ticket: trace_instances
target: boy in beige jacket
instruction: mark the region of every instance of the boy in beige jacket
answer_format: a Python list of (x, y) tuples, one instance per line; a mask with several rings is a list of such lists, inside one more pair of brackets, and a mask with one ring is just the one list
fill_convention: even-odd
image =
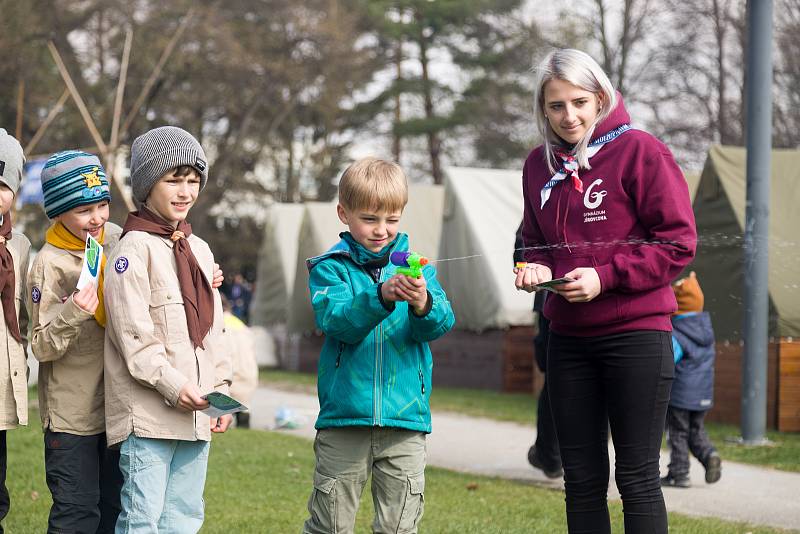
[(103, 377), (103, 355), (106, 317), (102, 301), (103, 279), (102, 269), (97, 287), (91, 283), (76, 291), (84, 260), (86, 239), (89, 234), (104, 247), (101, 266), (121, 235), (121, 228), (109, 222), (110, 187), (104, 170), (96, 155), (74, 150), (56, 153), (48, 159), (42, 172), (42, 186), (46, 215), (54, 222), (46, 233), (46, 242), (34, 260), (28, 280), (28, 302), (32, 323), (31, 349), (40, 363), (38, 387), (40, 415), (44, 431), (46, 480), (53, 499), (48, 522), (48, 532), (112, 533), (120, 507), (119, 499), (122, 477), (118, 466), (120, 453), (106, 448)]
[[(0, 127), (0, 298), (4, 319), (0, 328), (0, 403), (0, 522), (7, 516), (10, 505), (9, 494), (5, 485), (7, 462), (6, 431), (28, 423), (26, 348), (27, 344), (28, 316), (22, 300), (29, 260), (30, 242), (24, 235), (12, 231), (10, 210), (23, 175), (24, 157), (22, 148), (16, 139)], [(4, 529), (0, 523), (0, 534)]]
[(232, 419), (229, 414), (213, 420), (200, 411), (209, 406), (201, 395), (217, 390), (227, 394), (231, 379), (230, 361), (222, 338), (223, 320), (219, 293), (210, 286), (214, 260), (208, 244), (193, 234), (185, 218), (207, 180), (207, 161), (201, 145), (186, 130), (162, 126), (137, 137), (131, 148), (131, 185), (140, 210), (129, 215), (122, 237), (108, 263), (104, 295), (108, 317), (105, 348), (105, 410), (108, 445), (120, 447), (120, 466), (124, 479), (121, 497), (122, 508), (115, 531), (119, 532), (196, 533), (202, 525), (204, 512), (203, 495), (211, 432), (225, 432)]

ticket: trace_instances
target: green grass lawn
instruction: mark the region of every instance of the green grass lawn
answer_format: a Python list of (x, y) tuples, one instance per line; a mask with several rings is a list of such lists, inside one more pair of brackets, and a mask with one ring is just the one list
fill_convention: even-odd
[[(298, 533), (306, 516), (306, 506), (314, 464), (311, 441), (282, 434), (250, 430), (233, 430), (227, 434), (215, 437), (211, 453), (208, 478), (205, 491), (206, 519), (202, 533), (239, 534), (251, 533), (266, 534)], [(430, 467), (427, 471), (425, 514), (419, 531), (423, 533), (485, 534), (542, 533), (566, 532), (563, 493), (512, 481), (461, 474)], [(46, 531), (47, 516), (51, 500), (44, 480), (42, 432), (34, 422), (31, 426), (8, 432), (9, 467), (8, 482), (12, 500), (11, 512), (4, 523), (8, 534), (28, 534)], [(671, 532), (691, 534), (760, 534), (786, 532), (778, 529), (752, 527), (742, 524), (670, 514)], [(372, 504), (368, 488), (363, 497), (357, 532), (370, 533)], [(622, 516), (620, 503), (610, 503), (614, 532), (622, 532)]]
[[(535, 425), (536, 409), (536, 399), (529, 394), (509, 393), (470, 389), (440, 387), (434, 386), (431, 398), (432, 410), (457, 412), (467, 415), (483, 417), (531, 425)], [(710, 436), (724, 460), (730, 460), (800, 473), (800, 433), (783, 433), (770, 431), (767, 436), (774, 444), (764, 447), (747, 447), (728, 442), (729, 438), (739, 435), (739, 430), (736, 426), (713, 423), (707, 423), (707, 429)], [(279, 388), (315, 393), (316, 375), (278, 370), (262, 370), (260, 377), (263, 383)]]

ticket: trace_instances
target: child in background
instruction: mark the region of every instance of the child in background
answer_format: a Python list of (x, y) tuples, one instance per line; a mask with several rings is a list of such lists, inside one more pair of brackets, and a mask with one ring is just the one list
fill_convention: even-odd
[(704, 297), (694, 271), (689, 276), (674, 283), (673, 288), (679, 308), (672, 317), (673, 333), (672, 339), (676, 365), (667, 416), (668, 441), (671, 448), (671, 459), (668, 473), (661, 481), (663, 486), (690, 488), (689, 469), (689, 451), (705, 466), (705, 479), (707, 483), (715, 483), (721, 478), (721, 459), (704, 428), (704, 417), (713, 404), (715, 340), (709, 314), (703, 311)]
[(105, 300), (108, 317), (105, 348), (105, 404), (108, 445), (120, 447), (120, 466), (124, 479), (121, 498), (122, 509), (116, 525), (116, 532), (195, 533), (202, 527), (204, 512), (203, 496), (211, 432), (225, 432), (233, 418), (229, 414), (213, 420), (200, 411), (210, 406), (201, 396), (214, 390), (227, 394), (231, 382), (230, 361), (223, 337), (223, 320), (219, 292), (211, 287), (214, 258), (207, 244), (194, 234), (186, 218), (208, 178), (208, 164), (202, 147), (190, 133), (175, 127), (159, 127), (139, 136), (131, 146), (131, 187), (140, 209), (128, 216), (121, 239), (109, 261), (105, 287)]
[[(0, 522), (4, 519), (10, 509), (10, 497), (5, 483), (7, 466), (6, 431), (28, 423), (27, 383), (28, 375), (26, 348), (27, 344), (28, 318), (22, 293), (26, 285), (30, 247), (30, 241), (23, 235), (12, 231), (10, 211), (22, 178), (25, 160), (23, 150), (18, 141), (0, 127), (0, 297), (4, 319), (0, 328), (0, 406)], [(4, 529), (0, 523), (0, 534)]]
[[(120, 508), (119, 499), (122, 477), (119, 468), (119, 451), (106, 448), (103, 376), (104, 361), (105, 309), (102, 298), (105, 259), (119, 239), (122, 228), (109, 222), (110, 187), (104, 170), (97, 156), (79, 151), (66, 151), (55, 154), (48, 159), (42, 172), (42, 186), (46, 215), (54, 222), (46, 233), (46, 242), (35, 258), (28, 281), (28, 306), (31, 311), (32, 329), (31, 349), (40, 363), (38, 385), (39, 409), (44, 431), (46, 480), (53, 499), (48, 522), (48, 532), (112, 533)], [(105, 247), (97, 287), (90, 283), (77, 292), (76, 287), (83, 268), (87, 233)]]
[(315, 444), (316, 464), (304, 533), (352, 533), (361, 494), (370, 474), (375, 513), (373, 531), (415, 533), (423, 512), (423, 505), (426, 434), (431, 432), (430, 409), (432, 358), (428, 343), (446, 333), (455, 324), (452, 309), (431, 265), (424, 266), (423, 277), (414, 278), (399, 274), (389, 261), (391, 252), (408, 250), (408, 237), (397, 230), (408, 197), (406, 177), (399, 165), (370, 157), (351, 165), (343, 174), (339, 187), (338, 217), (350, 230), (341, 234), (342, 240), (322, 255), (307, 260), (311, 300), (317, 325), (327, 336), (319, 359), (318, 390), (320, 405)]
[[(232, 306), (225, 296), (221, 294), (225, 331), (225, 338), (231, 357), (231, 361), (233, 381), (230, 388), (231, 396), (246, 406), (252, 407), (251, 402), (258, 385), (258, 366), (256, 360), (253, 334), (249, 327), (242, 320), (232, 313)], [(250, 428), (250, 411), (236, 413), (236, 427)]]

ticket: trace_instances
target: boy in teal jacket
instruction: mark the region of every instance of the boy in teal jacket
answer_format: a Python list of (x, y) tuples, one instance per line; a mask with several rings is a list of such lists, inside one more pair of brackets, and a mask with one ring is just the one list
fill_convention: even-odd
[(428, 343), (450, 330), (456, 319), (431, 266), (425, 266), (420, 279), (395, 273), (397, 268), (389, 262), (391, 252), (408, 250), (408, 237), (397, 230), (408, 197), (406, 177), (398, 165), (372, 157), (356, 161), (344, 172), (339, 187), (338, 217), (350, 230), (341, 234), (342, 240), (322, 255), (307, 260), (311, 299), (317, 325), (327, 335), (319, 360), (318, 385), (320, 412), (316, 424), (314, 488), (308, 502), (309, 517), (304, 524), (304, 533), (352, 533), (360, 496), (371, 472), (375, 516), (372, 531), (416, 533), (423, 509), (426, 434), (431, 432), (429, 400), (431, 387), (432, 358)]

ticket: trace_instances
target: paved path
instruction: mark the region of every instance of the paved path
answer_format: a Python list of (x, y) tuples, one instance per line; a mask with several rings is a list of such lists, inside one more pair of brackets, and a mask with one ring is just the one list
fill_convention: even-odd
[[(800, 528), (800, 473), (792, 473), (723, 461), (723, 476), (717, 484), (709, 485), (704, 483), (702, 466), (693, 459), (691, 470), (693, 487), (689, 489), (664, 488), (667, 510), (697, 516), (712, 516), (730, 520), (787, 528)], [(526, 459), (526, 452), (533, 440), (534, 430), (528, 426), (437, 411), (433, 416), (433, 431), (427, 442), (428, 464), (463, 472), (534, 482), (538, 485), (553, 488), (563, 488), (563, 482), (548, 480), (540, 471), (530, 467)], [(290, 408), (297, 417), (305, 418), (306, 423), (300, 428), (283, 432), (310, 439), (314, 437), (313, 425), (318, 411), (317, 396), (260, 387), (253, 401), (252, 428), (269, 429), (273, 427), (276, 410), (283, 406)], [(619, 499), (612, 473), (609, 494), (611, 498)], [(662, 473), (666, 471), (669, 456), (662, 452)]]

